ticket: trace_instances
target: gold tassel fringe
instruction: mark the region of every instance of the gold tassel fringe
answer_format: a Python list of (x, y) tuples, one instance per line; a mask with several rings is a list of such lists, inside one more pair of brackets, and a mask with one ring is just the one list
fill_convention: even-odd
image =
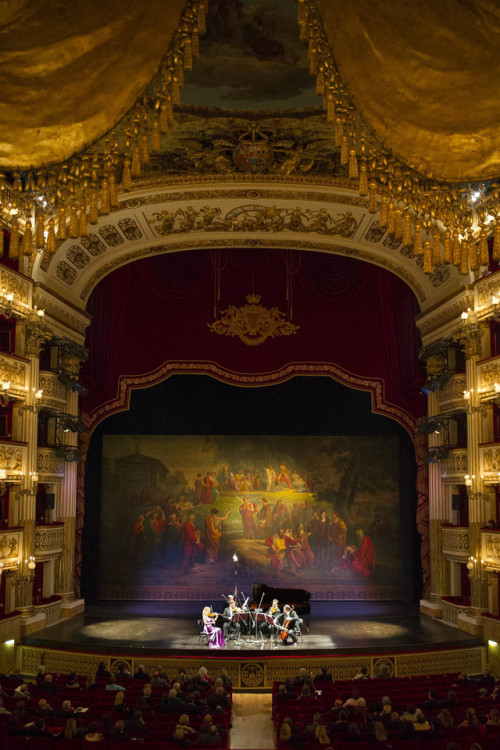
[(66, 239), (67, 237), (66, 214), (66, 210), (64, 206), (59, 207), (58, 224), (58, 230), (57, 235), (58, 239), (62, 241)]
[(69, 237), (74, 238), (78, 237), (79, 233), (79, 224), (77, 212), (77, 207), (74, 203), (70, 208), (69, 229)]
[(14, 219), (12, 223), (10, 240), (9, 251), (9, 257), (16, 260), (19, 256), (19, 246), (20, 242), (19, 227), (18, 220)]
[(424, 258), (423, 267), (424, 273), (428, 274), (432, 274), (433, 268), (431, 257), (431, 245), (429, 240), (427, 239), (424, 244), (424, 252), (423, 250)]
[(81, 203), (80, 207), (79, 220), (79, 232), (80, 236), (84, 236), (88, 233), (87, 220), (86, 205)]
[(33, 238), (32, 226), (31, 221), (27, 220), (23, 237), (22, 247), (22, 251), (24, 255), (31, 255), (32, 252)]
[(422, 229), (420, 221), (416, 221), (415, 224), (414, 238), (413, 247), (413, 252), (415, 256), (422, 256), (424, 251), (423, 252), (422, 235)]
[(452, 263), (453, 258), (452, 253), (452, 249), (451, 232), (448, 228), (445, 232), (443, 244), (443, 263), (448, 264)]

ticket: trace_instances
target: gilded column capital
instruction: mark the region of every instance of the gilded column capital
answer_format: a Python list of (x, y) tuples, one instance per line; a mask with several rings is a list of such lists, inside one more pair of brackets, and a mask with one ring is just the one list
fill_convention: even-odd
[(25, 356), (30, 357), (38, 357), (42, 346), (44, 342), (50, 340), (52, 337), (52, 333), (48, 327), (42, 323), (40, 318), (36, 315), (27, 319), (23, 325), (25, 329)]
[(481, 356), (481, 325), (478, 323), (469, 323), (464, 325), (462, 329), (453, 338), (463, 346), (466, 358), (469, 359), (475, 356)]

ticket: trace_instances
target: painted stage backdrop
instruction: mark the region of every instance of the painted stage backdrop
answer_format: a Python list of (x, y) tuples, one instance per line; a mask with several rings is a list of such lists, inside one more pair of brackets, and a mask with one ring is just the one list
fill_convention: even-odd
[(313, 599), (400, 599), (401, 558), (399, 521), (398, 440), (390, 437), (232, 436), (144, 436), (104, 435), (100, 543), (100, 598), (126, 600), (190, 599), (216, 602), (237, 587), (239, 597), (250, 596), (253, 581), (279, 587), (308, 589)]

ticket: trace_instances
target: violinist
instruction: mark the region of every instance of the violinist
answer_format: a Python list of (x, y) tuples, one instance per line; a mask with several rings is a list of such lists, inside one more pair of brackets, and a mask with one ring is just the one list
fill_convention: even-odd
[(228, 598), (227, 605), (222, 613), (223, 621), (223, 632), (224, 638), (226, 641), (231, 634), (235, 641), (240, 641), (241, 631), (240, 623), (234, 621), (234, 614), (240, 611), (236, 604), (233, 597)]
[(275, 623), (280, 631), (280, 635), (283, 645), (297, 645), (297, 633), (299, 632), (300, 620), (296, 612), (290, 605), (286, 604), (283, 609), (283, 612), (275, 618)]

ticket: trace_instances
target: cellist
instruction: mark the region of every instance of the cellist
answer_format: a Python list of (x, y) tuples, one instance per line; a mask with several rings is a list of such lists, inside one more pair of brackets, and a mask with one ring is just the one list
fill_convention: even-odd
[(297, 645), (297, 634), (299, 630), (300, 620), (296, 612), (289, 604), (285, 604), (282, 612), (275, 620), (275, 625), (277, 625), (281, 632), (280, 637), (283, 645)]

